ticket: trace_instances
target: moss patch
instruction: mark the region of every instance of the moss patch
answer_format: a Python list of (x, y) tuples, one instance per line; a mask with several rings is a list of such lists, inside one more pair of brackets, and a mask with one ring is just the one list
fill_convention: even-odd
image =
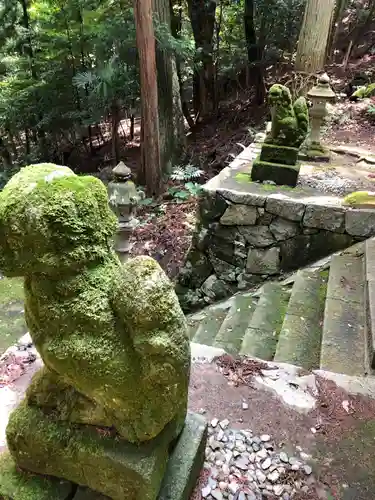
[(20, 467), (34, 472), (68, 479), (75, 483), (87, 486), (108, 496), (114, 500), (132, 499), (155, 500), (160, 487), (166, 467), (171, 439), (174, 434), (176, 422), (171, 422), (158, 437), (148, 443), (137, 446), (115, 437), (104, 429), (93, 426), (78, 426), (56, 421), (37, 408), (29, 406), (24, 402), (11, 415), (7, 429), (7, 439), (10, 452)]
[(27, 332), (27, 328), (24, 316), (24, 297), (23, 280), (16, 278), (13, 279), (3, 278), (0, 281), (0, 354), (2, 354), (5, 350), (16, 342), (21, 336)]
[(251, 179), (251, 175), (247, 173), (241, 172), (240, 172), (235, 175), (235, 177), (236, 181), (240, 183), (245, 183), (252, 182)]
[(359, 192), (355, 192), (351, 193), (344, 198), (344, 204), (353, 206), (356, 205), (375, 205), (375, 192), (363, 191), (357, 191)]
[(55, 478), (38, 475), (19, 470), (9, 453), (4, 453), (0, 455), (0, 498), (6, 500), (65, 500), (70, 497), (75, 487), (69, 482)]

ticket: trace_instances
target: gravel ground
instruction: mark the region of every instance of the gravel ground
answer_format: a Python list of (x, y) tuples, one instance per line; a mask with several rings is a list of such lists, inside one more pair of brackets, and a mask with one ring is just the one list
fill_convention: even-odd
[[(228, 418), (221, 421), (215, 418), (209, 424), (209, 437), (206, 450), (205, 468), (208, 472), (207, 477), (201, 487), (201, 498), (212, 500), (251, 500), (274, 499), (290, 500), (300, 493), (308, 494), (315, 481), (312, 471), (312, 467), (307, 462), (310, 457), (299, 448), (294, 455), (287, 454), (282, 445), (277, 446), (268, 434), (257, 436), (250, 430), (232, 430)], [(242, 403), (245, 411), (247, 403)]]
[(343, 196), (362, 189), (374, 188), (374, 185), (370, 183), (366, 183), (366, 187), (362, 182), (360, 187), (358, 182), (341, 176), (336, 171), (330, 170), (318, 172), (311, 176), (306, 175), (306, 176), (300, 174), (297, 186), (313, 188), (325, 193), (327, 193), (339, 196)]

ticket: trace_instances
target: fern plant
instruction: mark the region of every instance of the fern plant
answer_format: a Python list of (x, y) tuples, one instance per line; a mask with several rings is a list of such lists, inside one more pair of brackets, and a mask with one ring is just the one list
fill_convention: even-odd
[(170, 178), (173, 180), (178, 181), (185, 182), (200, 178), (203, 175), (204, 171), (195, 166), (191, 164), (182, 165), (175, 167), (172, 171)]

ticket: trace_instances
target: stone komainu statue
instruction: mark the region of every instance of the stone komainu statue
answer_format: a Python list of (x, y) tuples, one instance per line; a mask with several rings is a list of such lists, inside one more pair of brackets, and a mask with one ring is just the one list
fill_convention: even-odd
[(308, 131), (309, 117), (307, 103), (305, 97), (299, 97), (293, 104), (291, 94), (288, 88), (279, 84), (275, 84), (269, 89), (268, 101), (271, 108), (272, 124), (271, 131), (266, 138), (265, 142), (271, 144), (299, 148), (305, 139)]
[[(117, 227), (117, 221), (109, 208), (106, 188), (97, 178), (77, 176), (68, 168), (51, 164), (42, 164), (24, 168), (12, 178), (0, 194), (0, 269), (7, 276), (23, 276), (25, 281), (25, 316), (31, 335), (45, 365), (34, 378), (21, 405), (11, 415), (7, 429), (8, 448), (19, 467), (38, 473), (61, 477), (88, 486), (113, 498), (144, 499), (155, 498), (154, 493), (145, 494), (160, 488), (154, 474), (162, 475), (168, 455), (169, 444), (181, 431), (186, 417), (190, 361), (190, 351), (186, 322), (172, 285), (156, 261), (147, 257), (134, 258), (122, 266), (112, 248), (112, 239)], [(130, 443), (154, 442), (156, 437), (167, 445), (151, 448), (144, 457), (141, 448), (126, 448)], [(98, 437), (97, 429), (109, 429), (116, 439)], [(116, 447), (125, 447), (127, 451), (118, 452)]]

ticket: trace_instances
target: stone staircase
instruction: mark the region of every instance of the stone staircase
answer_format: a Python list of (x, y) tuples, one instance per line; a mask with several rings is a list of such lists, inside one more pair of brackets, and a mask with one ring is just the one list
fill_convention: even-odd
[(375, 366), (375, 237), (332, 255), (329, 259), (299, 271), (283, 281), (265, 283), (255, 292), (240, 293), (224, 302), (212, 305), (188, 317), (190, 337), (193, 342), (220, 347), (232, 355), (240, 354), (271, 361), (284, 362), (303, 367), (307, 370), (320, 369), (355, 376), (373, 375)]

